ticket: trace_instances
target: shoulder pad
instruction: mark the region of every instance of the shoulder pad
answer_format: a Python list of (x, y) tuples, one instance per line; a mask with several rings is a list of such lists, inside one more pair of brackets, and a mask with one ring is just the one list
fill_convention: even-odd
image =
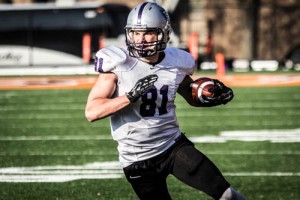
[(195, 65), (195, 61), (191, 54), (183, 50), (176, 48), (168, 47), (165, 51), (168, 58), (164, 63), (165, 67), (173, 67), (175, 66), (183, 71), (187, 74), (192, 74), (194, 70)]
[(127, 54), (126, 56), (125, 50), (115, 46), (110, 46), (100, 50), (96, 53), (95, 60), (95, 71), (100, 72), (109, 72), (115, 69), (116, 66), (124, 63), (126, 60)]
[(183, 50), (178, 50), (184, 55), (185, 59), (185, 65), (189, 67), (194, 67), (195, 65), (195, 61), (193, 56), (189, 53)]

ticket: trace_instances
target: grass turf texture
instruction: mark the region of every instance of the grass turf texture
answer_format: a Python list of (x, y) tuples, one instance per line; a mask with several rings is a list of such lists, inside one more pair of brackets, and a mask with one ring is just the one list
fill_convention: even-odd
[[(115, 142), (110, 139), (109, 119), (105, 119), (92, 123), (87, 122), (84, 116), (84, 107), (89, 90), (17, 90), (15, 91), (0, 91), (0, 168), (9, 167), (72, 165), (82, 165), (93, 162), (116, 161), (118, 156)], [(300, 174), (299, 143), (288, 143), (252, 142), (231, 141), (224, 143), (197, 143), (196, 146), (208, 156), (220, 169), (233, 186), (250, 199), (286, 199), (293, 200), (300, 199)], [(291, 129), (300, 128), (300, 87), (271, 87), (269, 88), (234, 88), (235, 96), (234, 100), (227, 105), (213, 108), (193, 108), (187, 105), (179, 95), (177, 101), (177, 113), (181, 128), (189, 136), (218, 135), (220, 131), (231, 130)], [(111, 199), (118, 200), (137, 199), (124, 177), (120, 179), (79, 180), (60, 183), (4, 183), (0, 181), (0, 199)], [(186, 186), (171, 176), (168, 179), (170, 192), (174, 200), (210, 199), (207, 195)], [(294, 176), (237, 176), (225, 175), (236, 172), (286, 172), (298, 174)], [(85, 135), (87, 139), (75, 139)], [(31, 140), (27, 137), (35, 137), (40, 138)], [(99, 136), (107, 138), (102, 140)]]

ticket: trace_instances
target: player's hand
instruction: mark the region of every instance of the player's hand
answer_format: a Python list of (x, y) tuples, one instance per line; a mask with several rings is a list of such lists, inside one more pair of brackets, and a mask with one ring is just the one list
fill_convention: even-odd
[(220, 95), (219, 99), (222, 104), (226, 104), (232, 100), (234, 96), (232, 89), (231, 89), (227, 87), (226, 86), (226, 90)]
[(234, 96), (232, 89), (224, 85), (223, 83), (216, 79), (213, 79), (214, 83), (216, 87), (212, 89), (215, 91), (211, 91), (216, 95), (211, 99), (215, 104), (226, 104), (232, 100)]
[(158, 77), (156, 74), (152, 74), (138, 80), (134, 87), (127, 93), (126, 94), (127, 98), (132, 102), (136, 102), (141, 95), (149, 88), (154, 85), (155, 82), (157, 81)]

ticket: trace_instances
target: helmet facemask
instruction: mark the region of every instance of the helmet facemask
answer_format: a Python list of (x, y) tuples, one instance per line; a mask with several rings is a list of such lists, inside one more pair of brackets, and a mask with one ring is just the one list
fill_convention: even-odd
[[(154, 55), (158, 52), (162, 51), (166, 48), (167, 42), (168, 41), (163, 41), (164, 36), (164, 32), (159, 28), (136, 29), (132, 28), (125, 28), (126, 40), (126, 42), (130, 56), (138, 58), (146, 57), (150, 57)], [(146, 32), (149, 31), (153, 31), (157, 33), (157, 41), (147, 42), (144, 39), (143, 41), (138, 43), (134, 42), (133, 37), (134, 32)]]

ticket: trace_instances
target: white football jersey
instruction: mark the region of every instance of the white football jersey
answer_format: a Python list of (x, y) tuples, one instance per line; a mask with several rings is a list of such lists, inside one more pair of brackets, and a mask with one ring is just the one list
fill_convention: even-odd
[(110, 46), (97, 52), (95, 62), (95, 69), (100, 72), (112, 72), (117, 75), (118, 79), (117, 87), (114, 96), (118, 96), (123, 95), (131, 90), (139, 79), (151, 74), (157, 74), (158, 78), (154, 85), (141, 96), (137, 102), (131, 104), (110, 116), (111, 124), (112, 136), (118, 143), (119, 158), (123, 168), (134, 162), (147, 159), (155, 156), (163, 152), (173, 144), (175, 139), (179, 136), (181, 132), (176, 118), (174, 101), (178, 87), (186, 75), (192, 75), (195, 63), (192, 56), (185, 51), (174, 48), (165, 48), (165, 58), (159, 63), (153, 66), (138, 59), (129, 56), (127, 51), (123, 49), (114, 46)]

